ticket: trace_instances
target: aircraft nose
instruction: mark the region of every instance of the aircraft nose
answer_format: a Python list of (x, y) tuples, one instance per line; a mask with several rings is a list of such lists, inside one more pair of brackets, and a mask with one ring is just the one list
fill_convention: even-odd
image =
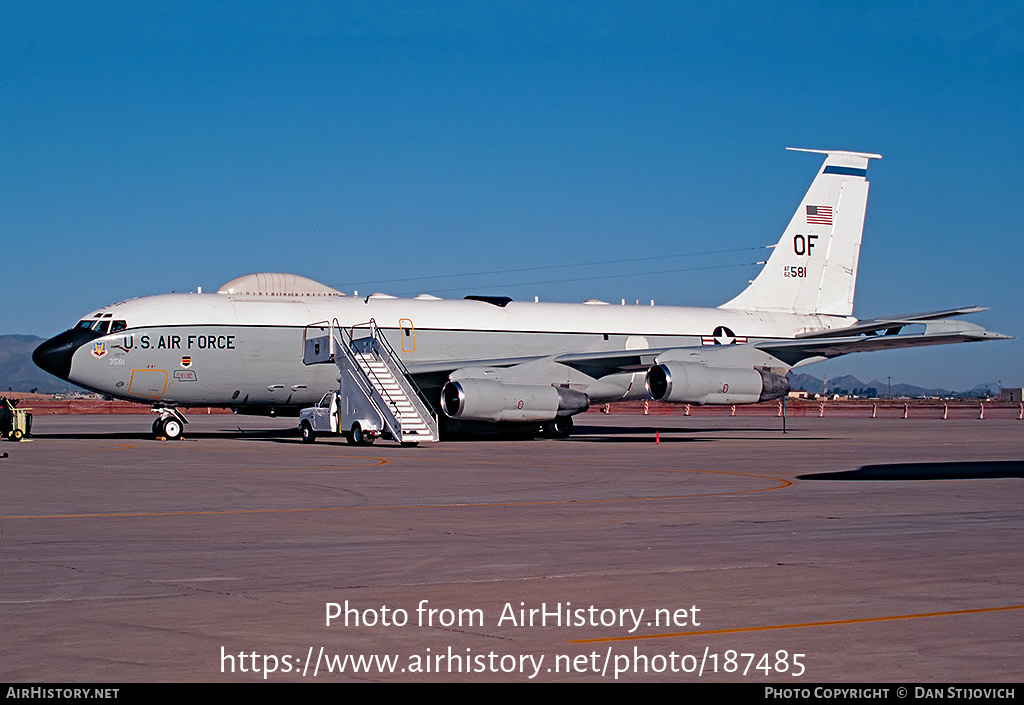
[(70, 329), (40, 344), (34, 351), (32, 355), (33, 362), (42, 369), (64, 380), (69, 380), (72, 358), (76, 350), (82, 345), (96, 338), (99, 334), (90, 330), (80, 329)]

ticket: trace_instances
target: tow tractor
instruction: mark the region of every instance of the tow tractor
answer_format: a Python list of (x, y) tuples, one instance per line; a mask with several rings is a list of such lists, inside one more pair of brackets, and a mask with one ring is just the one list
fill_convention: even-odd
[(0, 435), (17, 442), (31, 433), (32, 415), (27, 408), (17, 408), (18, 400), (0, 396)]

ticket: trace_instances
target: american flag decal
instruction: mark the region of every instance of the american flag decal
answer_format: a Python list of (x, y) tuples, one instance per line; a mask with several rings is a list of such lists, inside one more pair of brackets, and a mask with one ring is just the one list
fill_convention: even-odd
[(833, 225), (833, 208), (830, 206), (816, 206), (808, 205), (806, 208), (806, 222), (809, 224), (814, 224)]

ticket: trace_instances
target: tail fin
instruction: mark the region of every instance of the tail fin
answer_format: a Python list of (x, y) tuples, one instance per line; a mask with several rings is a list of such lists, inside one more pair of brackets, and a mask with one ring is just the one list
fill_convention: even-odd
[(877, 154), (787, 148), (796, 151), (813, 152), (828, 155), (763, 269), (745, 290), (719, 308), (795, 313), (813, 313), (846, 316), (852, 315), (858, 260), (868, 193), (866, 175), (868, 160), (882, 158)]

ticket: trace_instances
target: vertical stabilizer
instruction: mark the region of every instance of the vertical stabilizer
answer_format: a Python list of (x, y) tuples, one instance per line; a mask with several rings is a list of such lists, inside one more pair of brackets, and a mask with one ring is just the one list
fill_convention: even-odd
[(882, 158), (877, 154), (788, 148), (792, 150), (826, 154), (826, 159), (761, 272), (745, 290), (720, 308), (808, 314), (812, 313), (845, 316), (852, 315), (858, 260), (868, 193), (866, 174), (869, 160)]

